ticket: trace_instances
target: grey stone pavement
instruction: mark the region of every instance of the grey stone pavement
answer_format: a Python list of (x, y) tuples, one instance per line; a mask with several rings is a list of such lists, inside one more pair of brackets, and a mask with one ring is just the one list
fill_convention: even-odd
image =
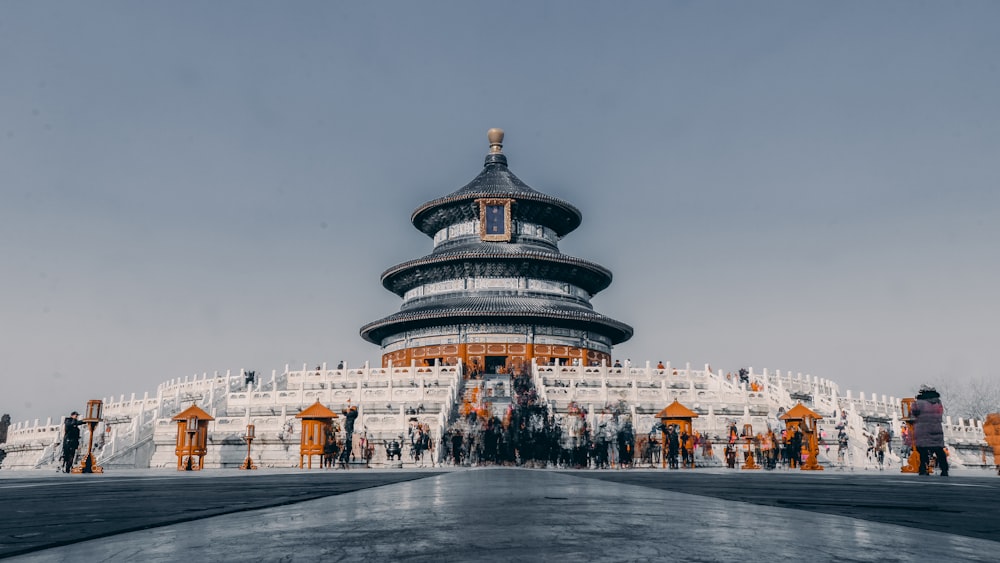
[(562, 559), (633, 561), (748, 561), (807, 558), (811, 561), (998, 561), (1000, 545), (1000, 478), (990, 472), (953, 473), (952, 477), (902, 475), (897, 473), (697, 470), (560, 471), (505, 468), (447, 469), (417, 470), (207, 471), (190, 473), (161, 470), (122, 471), (99, 475), (68, 475), (31, 472), (0, 472), (0, 557), (18, 561), (392, 561), (544, 561)]

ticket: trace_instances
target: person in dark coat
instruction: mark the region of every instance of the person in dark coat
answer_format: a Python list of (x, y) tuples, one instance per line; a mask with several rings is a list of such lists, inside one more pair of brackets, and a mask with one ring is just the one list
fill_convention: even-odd
[(925, 385), (920, 388), (911, 411), (914, 418), (914, 442), (919, 455), (919, 475), (927, 475), (930, 456), (934, 455), (937, 467), (941, 470), (941, 476), (948, 476), (949, 467), (946, 453), (944, 449), (944, 438), (942, 422), (944, 409), (940, 400), (940, 396), (936, 389)]
[(671, 469), (679, 469), (678, 457), (680, 446), (679, 436), (674, 425), (667, 426), (666, 441), (667, 449), (668, 467)]
[(64, 433), (62, 445), (63, 453), (64, 473), (70, 473), (75, 459), (80, 440), (80, 426), (85, 423), (78, 419), (79, 413), (74, 410), (69, 417), (64, 420)]
[(332, 430), (327, 430), (323, 450), (324, 454), (323, 459), (323, 468), (334, 468), (335, 462), (337, 458), (338, 448), (336, 433)]
[(463, 451), (463, 436), (461, 432), (456, 430), (451, 439), (452, 441), (452, 451), (453, 461), (455, 466), (460, 466), (462, 462), (464, 452)]
[(630, 422), (626, 421), (618, 432), (617, 437), (619, 461), (622, 468), (632, 466), (635, 444), (635, 438), (633, 428)]
[(344, 427), (345, 433), (349, 436), (353, 435), (354, 431), (355, 422), (359, 415), (358, 407), (353, 405), (341, 411), (345, 418)]
[(359, 415), (357, 406), (352, 405), (342, 411), (345, 418), (344, 426), (345, 436), (343, 446), (340, 455), (340, 459), (342, 466), (346, 468), (346, 464), (350, 461), (353, 456), (353, 437), (355, 422)]
[(681, 458), (681, 461), (684, 467), (689, 467), (689, 462), (691, 467), (693, 467), (693, 455), (689, 448), (690, 444), (690, 436), (686, 430), (682, 430), (679, 436), (679, 442)]
[(801, 463), (802, 449), (804, 435), (800, 427), (796, 426), (789, 441), (789, 469), (799, 468)]

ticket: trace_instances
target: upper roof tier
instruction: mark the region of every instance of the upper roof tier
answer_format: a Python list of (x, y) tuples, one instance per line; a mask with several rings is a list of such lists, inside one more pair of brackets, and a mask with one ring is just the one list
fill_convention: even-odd
[(513, 219), (546, 226), (552, 229), (561, 237), (579, 227), (583, 216), (576, 207), (562, 200), (542, 193), (532, 188), (519, 179), (509, 170), (506, 156), (501, 152), (503, 132), (494, 128), (489, 134), (492, 151), (486, 156), (483, 170), (469, 183), (455, 192), (423, 204), (412, 213), (411, 220), (415, 227), (429, 236), (450, 225), (479, 219), (478, 208), (474, 203), (479, 198), (509, 198), (517, 201), (513, 211)]

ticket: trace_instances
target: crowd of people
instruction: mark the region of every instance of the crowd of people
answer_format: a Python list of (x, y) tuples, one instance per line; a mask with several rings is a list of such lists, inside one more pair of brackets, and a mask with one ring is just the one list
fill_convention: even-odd
[(590, 426), (587, 409), (572, 403), (564, 414), (552, 414), (545, 405), (540, 404), (529, 373), (524, 371), (510, 370), (511, 403), (500, 417), (481, 401), (477, 391), (461, 408), (459, 420), (447, 429), (442, 440), (442, 458), (453, 465), (473, 465), (490, 464), (541, 467), (593, 468), (630, 467), (635, 462), (636, 436), (629, 415), (620, 407), (607, 407), (595, 428)]
[[(727, 467), (736, 468), (751, 462), (765, 469), (799, 468), (809, 456), (807, 441), (802, 429), (793, 425), (790, 429), (769, 426), (766, 431), (754, 433), (748, 424), (741, 429), (732, 421), (723, 440), (674, 425), (655, 424), (647, 434), (636, 434), (626, 405), (607, 405), (598, 414), (596, 426), (592, 428), (586, 409), (571, 403), (564, 414), (552, 414), (539, 403), (528, 373), (512, 374), (514, 400), (503, 417), (493, 415), (488, 409), (478, 409), (467, 404), (460, 420), (445, 432), (443, 459), (455, 465), (491, 464), (575, 468), (594, 468), (654, 466), (663, 462), (669, 468), (694, 467), (698, 456), (700, 462), (714, 457), (713, 441), (725, 443), (722, 460)], [(882, 469), (892, 438), (891, 430), (879, 424), (873, 431), (865, 430), (869, 458)], [(837, 422), (836, 452), (838, 465), (845, 466), (850, 462), (846, 412), (842, 411)], [(918, 398), (926, 396), (920, 410), (915, 408), (916, 428), (920, 423), (919, 411), (926, 420), (937, 414), (939, 420), (927, 423), (938, 428), (937, 436), (941, 435), (940, 413), (935, 410), (929, 393), (922, 391)], [(944, 458), (943, 438), (929, 441), (917, 430), (926, 446), (917, 445), (929, 459)], [(750, 378), (749, 370), (742, 369), (734, 379), (752, 386), (757, 382)], [(830, 445), (824, 432), (820, 434), (817, 444), (830, 454)]]
[(586, 418), (587, 410), (573, 405), (566, 414), (552, 416), (544, 406), (532, 405), (510, 409), (505, 417), (489, 416), (481, 418), (480, 413), (474, 410), (446, 431), (444, 441), (444, 459), (455, 465), (475, 465), (490, 464), (520, 466), (577, 468), (590, 467), (598, 468), (629, 467), (633, 465), (636, 448), (635, 432), (626, 416), (612, 414), (609, 420), (592, 429)]
[[(729, 469), (752, 463), (766, 469), (798, 469), (808, 456), (805, 436), (800, 428), (778, 429), (768, 427), (766, 431), (754, 433), (748, 424), (739, 429), (735, 420), (729, 423), (725, 439), (712, 437), (674, 425), (655, 424), (648, 433), (637, 435), (625, 405), (609, 405), (600, 410), (596, 427), (591, 427), (586, 408), (571, 403), (565, 414), (552, 414), (538, 400), (528, 374), (517, 374), (512, 377), (512, 403), (501, 418), (487, 409), (465, 404), (459, 420), (443, 433), (441, 458), (447, 463), (457, 466), (494, 464), (516, 466), (571, 468), (625, 468), (637, 466), (656, 467), (662, 462), (671, 469), (693, 466), (715, 456), (714, 443), (723, 443), (722, 461)], [(931, 396), (934, 391), (921, 394), (925, 403), (914, 409), (916, 437), (904, 434), (904, 441), (922, 453), (922, 474), (926, 465), (937, 465), (947, 476), (947, 462), (940, 422)], [(413, 462), (424, 463), (429, 451), (434, 449), (428, 428), (412, 418), (408, 437), (386, 444), (388, 456), (400, 459), (405, 445)], [(872, 432), (863, 432), (868, 442), (867, 456), (880, 468), (884, 467), (886, 454), (892, 439), (890, 429), (879, 424)], [(847, 413), (842, 411), (836, 425), (837, 464), (844, 467), (849, 463)], [(823, 432), (818, 443), (830, 455), (830, 446)], [(937, 428), (938, 432), (919, 430), (926, 427)]]
[[(713, 442), (720, 442), (719, 436), (712, 438), (674, 424), (657, 423), (645, 434), (636, 433), (626, 404), (607, 405), (597, 413), (596, 426), (592, 427), (586, 408), (572, 402), (563, 414), (552, 414), (540, 404), (528, 373), (513, 373), (512, 378), (512, 403), (503, 416), (496, 416), (489, 408), (479, 407), (478, 388), (473, 389), (471, 399), (464, 404), (458, 421), (444, 432), (442, 457), (447, 463), (464, 466), (489, 464), (571, 468), (625, 468), (639, 465), (651, 467), (664, 463), (670, 468), (695, 467), (696, 458), (714, 458)], [(765, 468), (784, 466), (798, 467), (802, 445), (802, 433), (781, 431), (779, 436), (773, 431), (752, 435), (747, 428), (739, 433), (733, 421), (723, 455), (728, 466), (737, 467), (737, 455), (743, 455), (743, 464), (751, 455)]]
[(727, 467), (736, 469), (739, 465), (754, 464), (766, 469), (786, 468), (797, 469), (807, 456), (803, 449), (805, 444), (803, 431), (797, 426), (776, 431), (769, 427), (767, 431), (754, 433), (748, 424), (739, 430), (735, 422), (730, 422), (728, 429), (724, 457)]

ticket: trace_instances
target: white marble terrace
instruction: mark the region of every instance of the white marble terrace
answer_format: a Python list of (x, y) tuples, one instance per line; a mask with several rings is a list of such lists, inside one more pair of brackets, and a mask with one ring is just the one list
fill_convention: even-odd
[[(205, 467), (238, 467), (247, 452), (241, 437), (250, 421), (257, 427), (252, 455), (259, 466), (290, 467), (298, 465), (299, 422), (294, 416), (317, 400), (338, 413), (349, 404), (360, 407), (354, 439), (365, 435), (376, 444), (373, 466), (384, 463), (383, 441), (405, 434), (412, 417), (428, 426), (437, 444), (464, 394), (461, 366), (358, 368), (330, 369), (324, 364), (313, 368), (285, 369), (246, 383), (243, 371), (173, 379), (158, 386), (155, 393), (104, 398), (104, 421), (96, 427), (95, 447), (98, 463), (108, 469), (116, 467), (176, 467), (174, 415), (194, 403), (216, 418), (209, 425), (209, 447)], [(829, 467), (874, 468), (874, 461), (867, 458), (867, 435), (880, 423), (890, 426), (894, 439), (887, 460), (889, 467), (899, 468), (900, 399), (872, 393), (841, 392), (833, 381), (789, 372), (750, 369), (749, 380), (758, 390), (737, 382), (736, 375), (692, 366), (655, 368), (648, 362), (642, 367), (533, 366), (533, 379), (540, 399), (558, 416), (573, 402), (587, 410), (591, 428), (598, 428), (616, 407), (629, 413), (637, 435), (645, 435), (655, 422), (655, 414), (675, 399), (699, 414), (693, 429), (708, 437), (725, 436), (728, 423), (752, 424), (755, 432), (784, 427), (778, 421), (779, 412), (801, 402), (826, 418), (818, 425), (829, 449), (821, 445), (820, 461)], [(9, 430), (3, 469), (54, 469), (60, 453), (61, 421), (49, 419), (43, 424), (38, 420), (17, 422)], [(992, 467), (992, 459), (986, 454), (982, 422), (948, 418), (944, 429), (952, 463), (960, 467)], [(845, 424), (851, 445), (843, 463), (837, 459), (836, 423)], [(718, 465), (722, 447), (716, 447), (715, 459), (698, 459), (703, 465)]]

